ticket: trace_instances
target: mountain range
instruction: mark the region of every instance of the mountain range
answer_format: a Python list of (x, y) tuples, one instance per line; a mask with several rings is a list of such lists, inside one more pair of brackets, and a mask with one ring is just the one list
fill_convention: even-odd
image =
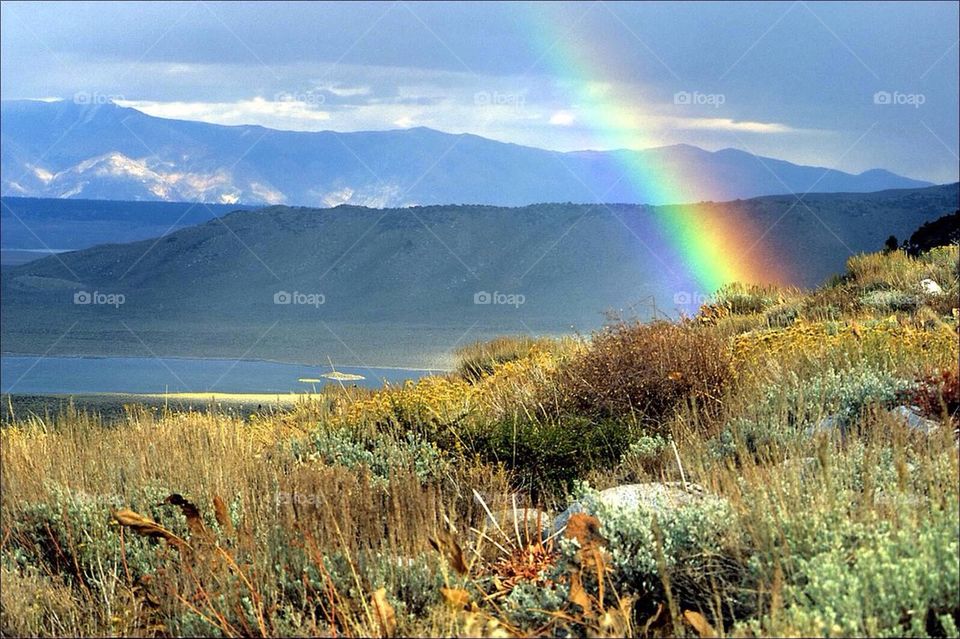
[[(250, 205), (289, 204), (327, 207), (345, 204), (379, 207), (460, 203), (518, 206), (544, 202), (673, 204), (682, 202), (721, 201), (794, 192), (863, 192), (931, 185), (876, 168), (856, 175), (822, 167), (803, 166), (734, 149), (708, 151), (686, 144), (639, 150), (557, 152), (496, 141), (469, 134), (454, 135), (426, 128), (351, 133), (278, 131), (258, 126), (229, 126), (154, 117), (112, 103), (79, 105), (71, 101), (6, 101), (0, 104), (0, 179), (3, 196), (124, 200), (192, 201)], [(664, 176), (669, 184), (636, 181), (639, 174)]]
[[(661, 220), (679, 214), (675, 206), (545, 204), (516, 208), (469, 205), (376, 209), (346, 205), (325, 209), (279, 206), (231, 213), (151, 240), (102, 246), (56, 255), (2, 270), (2, 339), (5, 351), (24, 353), (261, 358), (313, 364), (322, 363), (435, 367), (450, 363), (443, 359), (458, 344), (509, 332), (554, 334), (598, 328), (608, 310), (643, 317), (692, 311), (703, 294), (662, 241)], [(957, 209), (960, 185), (951, 185), (861, 194), (809, 194), (800, 202), (794, 196), (772, 196), (700, 206), (697, 213), (708, 218), (723, 216), (730, 228), (742, 229), (739, 245), (750, 246), (755, 273), (786, 273), (785, 284), (814, 285), (841, 271), (850, 254), (881, 249), (890, 233), (905, 239), (920, 225)], [(153, 204), (124, 203), (132, 215)]]

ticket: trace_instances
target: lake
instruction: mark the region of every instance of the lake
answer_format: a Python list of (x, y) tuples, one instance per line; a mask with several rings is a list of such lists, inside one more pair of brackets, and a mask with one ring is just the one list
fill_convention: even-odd
[[(2, 355), (0, 359), (0, 389), (3, 393), (40, 394), (220, 392), (225, 393), (282, 393), (318, 390), (327, 383), (339, 383), (320, 376), (331, 371), (331, 366), (313, 366), (256, 360), (114, 357), (49, 357)], [(347, 386), (381, 387), (384, 383), (399, 384), (441, 371), (414, 369), (364, 367), (337, 367), (336, 372), (364, 376), (363, 380), (342, 382)], [(319, 379), (321, 382), (300, 382), (299, 379)]]

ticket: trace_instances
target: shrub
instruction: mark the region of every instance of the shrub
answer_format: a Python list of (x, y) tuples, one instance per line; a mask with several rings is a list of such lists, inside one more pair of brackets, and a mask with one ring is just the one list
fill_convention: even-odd
[(723, 395), (732, 377), (731, 357), (726, 344), (711, 328), (690, 323), (679, 325), (661, 322), (651, 324), (621, 323), (609, 326), (594, 336), (591, 346), (563, 367), (560, 373), (561, 392), (569, 407), (576, 412), (607, 419), (635, 419), (654, 429), (663, 429), (663, 424), (683, 402), (695, 402), (708, 414), (714, 414), (721, 406)]
[(710, 610), (719, 605), (726, 619), (739, 618), (753, 610), (757, 604), (742, 590), (747, 573), (746, 567), (729, 558), (738, 554), (733, 548), (739, 543), (735, 513), (724, 499), (707, 496), (655, 512), (652, 508), (616, 507), (601, 503), (595, 492), (585, 485), (580, 485), (575, 498), (582, 503), (592, 503), (601, 525), (600, 534), (606, 540), (614, 589), (621, 593), (635, 593), (648, 602), (665, 601), (664, 570), (669, 580), (672, 592), (681, 610)]
[(910, 312), (914, 311), (919, 307), (920, 301), (916, 295), (906, 293), (896, 290), (886, 290), (882, 289), (868, 292), (860, 297), (860, 303), (865, 306), (881, 312)]
[(807, 381), (794, 386), (787, 399), (798, 422), (808, 425), (817, 414), (828, 413), (833, 415), (842, 426), (850, 426), (869, 405), (878, 405), (888, 408), (895, 404), (902, 395), (914, 387), (912, 382), (898, 378), (893, 374), (868, 365), (860, 365), (848, 370), (831, 369)]
[(781, 303), (766, 310), (764, 316), (769, 327), (780, 328), (788, 326), (794, 323), (800, 316), (801, 307), (796, 303)]
[(372, 484), (382, 487), (388, 486), (390, 477), (400, 470), (412, 470), (418, 479), (424, 482), (441, 477), (447, 468), (447, 463), (438, 448), (413, 432), (409, 432), (401, 438), (393, 438), (386, 434), (375, 437), (362, 437), (341, 428), (333, 430), (319, 429), (305, 441), (295, 441), (291, 443), (294, 458), (300, 462), (319, 462), (331, 466), (338, 465), (350, 469), (365, 467), (370, 471)]
[(365, 399), (352, 403), (347, 409), (342, 421), (344, 425), (371, 424), (387, 430), (393, 429), (422, 431), (432, 435), (436, 432), (445, 430), (469, 412), (474, 389), (468, 382), (453, 376), (439, 377), (429, 376), (414, 382), (409, 380), (399, 387), (384, 388)]
[(541, 502), (544, 495), (563, 494), (571, 486), (573, 481), (592, 469), (611, 467), (617, 463), (630, 440), (632, 429), (623, 423), (610, 420), (595, 420), (585, 417), (568, 415), (549, 419), (519, 419), (499, 422), (478, 433), (473, 443), (474, 449), (486, 460), (504, 464), (511, 472), (521, 487), (530, 491), (535, 503)]
[(936, 510), (914, 524), (898, 529), (882, 521), (870, 526), (841, 520), (832, 523), (834, 531), (823, 531), (835, 543), (815, 554), (797, 558), (797, 573), (785, 589), (785, 608), (777, 622), (760, 629), (760, 634), (803, 636), (955, 636), (960, 613), (960, 566), (956, 560), (959, 551), (956, 528), (959, 515), (955, 503), (944, 510)]
[(815, 372), (827, 365), (843, 368), (849, 362), (863, 361), (872, 364), (883, 364), (885, 369), (915, 370), (919, 362), (943, 366), (960, 356), (956, 332), (944, 324), (932, 330), (909, 323), (894, 320), (870, 320), (862, 322), (814, 322), (799, 321), (783, 329), (758, 330), (738, 335), (734, 339), (734, 352), (740, 378), (753, 376), (766, 379), (771, 362), (787, 363), (791, 369), (807, 368)]
[(643, 435), (631, 443), (621, 462), (625, 469), (633, 471), (641, 471), (647, 474), (655, 474), (662, 469), (664, 454), (670, 446), (670, 439), (658, 434)]
[(725, 286), (718, 291), (715, 296), (715, 304), (725, 306), (731, 314), (740, 315), (759, 313), (783, 300), (782, 295), (776, 287), (768, 286), (743, 284), (736, 282)]
[(503, 611), (510, 623), (521, 628), (536, 628), (541, 627), (552, 621), (556, 621), (558, 612), (562, 611), (567, 603), (568, 589), (562, 586), (554, 585), (545, 587), (526, 583), (522, 583), (512, 589), (503, 602)]
[(853, 367), (842, 369), (831, 368), (809, 378), (804, 378), (792, 372), (773, 383), (768, 383), (740, 414), (733, 416), (720, 434), (710, 440), (709, 449), (715, 457), (724, 458), (734, 457), (743, 452), (775, 459), (779, 459), (789, 446), (807, 437), (811, 429), (821, 424), (846, 432), (858, 423), (868, 407), (876, 405), (889, 409), (915, 388), (915, 384), (870, 364), (861, 363)]

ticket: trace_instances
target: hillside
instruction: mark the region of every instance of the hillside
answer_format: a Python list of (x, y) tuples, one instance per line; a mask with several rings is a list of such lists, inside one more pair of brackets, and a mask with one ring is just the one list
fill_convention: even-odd
[(101, 244), (131, 242), (159, 236), (184, 227), (191, 226), (244, 207), (237, 205), (210, 204), (204, 205), (180, 202), (131, 202), (96, 200), (4, 197), (0, 206), (0, 247), (2, 251), (2, 264), (7, 265), (39, 256), (44, 249), (61, 250), (76, 250)]
[[(71, 102), (3, 101), (1, 177), (4, 196), (176, 201), (327, 206), (345, 203), (378, 207), (461, 203), (518, 206), (542, 202), (617, 202), (659, 204), (707, 200), (720, 201), (792, 192), (863, 192), (930, 185), (877, 169), (854, 175), (821, 167), (802, 166), (733, 149), (710, 152), (693, 146), (677, 145), (641, 151), (579, 152), (560, 153), (495, 141), (472, 135), (453, 135), (426, 128), (353, 133), (277, 131), (257, 126), (227, 126), (158, 118), (112, 104), (78, 105)], [(636, 180), (645, 174), (662, 176), (655, 183)], [(670, 201), (664, 201), (663, 181), (671, 182)]]
[[(380, 210), (345, 206), (327, 209), (277, 207), (239, 212), (153, 240), (105, 246), (54, 256), (3, 271), (3, 350), (13, 353), (167, 355), (265, 358), (307, 363), (326, 362), (329, 355), (339, 363), (435, 367), (458, 343), (506, 332), (566, 333), (598, 327), (607, 309), (647, 318), (654, 310), (671, 315), (695, 311), (698, 296), (705, 296), (665, 251), (655, 220), (675, 214), (673, 207), (553, 205), (512, 208), (472, 206)], [(921, 224), (957, 207), (958, 185), (867, 194), (809, 195), (802, 206), (783, 196), (705, 205), (702, 215), (722, 216), (744, 230), (744, 244), (756, 244), (750, 257), (760, 272), (786, 272), (784, 284), (813, 285), (841, 271), (849, 254), (877, 249), (891, 233), (905, 238)], [(75, 292), (123, 295), (123, 304), (74, 304)], [(289, 304), (275, 304), (274, 295), (301, 294)], [(488, 304), (474, 303), (485, 294), (500, 294)]]

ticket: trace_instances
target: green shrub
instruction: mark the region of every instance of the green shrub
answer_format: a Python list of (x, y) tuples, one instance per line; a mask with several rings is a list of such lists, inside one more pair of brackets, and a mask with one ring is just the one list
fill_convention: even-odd
[(437, 446), (412, 432), (407, 432), (405, 436), (396, 438), (384, 433), (378, 435), (366, 437), (345, 428), (329, 430), (321, 428), (317, 430), (305, 441), (295, 441), (291, 443), (293, 457), (301, 463), (318, 461), (330, 466), (341, 466), (351, 469), (365, 467), (371, 472), (371, 482), (385, 488), (391, 476), (398, 470), (413, 470), (421, 482), (442, 477), (447, 469), (448, 463)]
[(743, 284), (736, 282), (725, 286), (718, 291), (715, 296), (715, 304), (726, 307), (732, 314), (741, 315), (760, 313), (779, 302), (781, 297), (780, 293), (775, 287)]
[(726, 618), (737, 618), (752, 611), (756, 605), (754, 598), (741, 591), (748, 576), (746, 566), (732, 558), (740, 554), (733, 550), (739, 542), (739, 534), (734, 511), (726, 501), (718, 497), (706, 496), (656, 512), (646, 508), (613, 507), (600, 502), (596, 492), (581, 483), (574, 498), (582, 504), (589, 504), (601, 523), (600, 531), (609, 552), (613, 586), (620, 594), (631, 593), (650, 601), (666, 601), (662, 570), (667, 571), (673, 597), (677, 598), (681, 609), (708, 610), (719, 603)]
[(937, 509), (905, 527), (894, 527), (884, 520), (868, 526), (842, 519), (829, 523), (834, 529), (821, 531), (828, 536), (822, 551), (797, 558), (793, 577), (785, 589), (785, 609), (775, 624), (769, 619), (751, 624), (757, 634), (787, 634), (813, 636), (866, 636), (885, 637), (945, 635), (955, 637), (960, 616), (960, 569), (957, 524), (960, 514), (954, 501), (945, 509)]
[(798, 303), (781, 303), (766, 310), (764, 317), (768, 325), (773, 328), (782, 328), (792, 325), (800, 316), (801, 308)]
[(559, 417), (509, 420), (493, 424), (477, 435), (472, 446), (486, 461), (505, 464), (521, 487), (529, 489), (536, 503), (542, 495), (564, 494), (573, 481), (591, 470), (612, 467), (619, 461), (631, 438), (634, 429), (625, 423), (611, 420), (595, 420), (585, 417), (564, 415)]
[(917, 385), (870, 364), (860, 363), (852, 367), (844, 369), (830, 368), (810, 378), (804, 379), (792, 372), (764, 387), (739, 415), (732, 416), (722, 431), (710, 440), (708, 448), (715, 458), (735, 458), (740, 451), (775, 460), (780, 458), (785, 450), (799, 441), (807, 439), (812, 429), (818, 425), (846, 432), (856, 425), (870, 405), (889, 408), (902, 401)]
[(881, 312), (914, 312), (919, 306), (920, 302), (919, 298), (915, 295), (895, 290), (882, 289), (870, 291), (860, 297), (860, 303), (865, 306)]
[(546, 587), (528, 583), (522, 583), (512, 589), (504, 600), (503, 611), (510, 622), (515, 626), (521, 628), (538, 628), (557, 618), (553, 613), (561, 611), (567, 606), (568, 587), (559, 584)]
[(799, 422), (809, 425), (816, 416), (810, 409), (836, 416), (842, 426), (851, 426), (869, 405), (877, 405), (889, 408), (916, 386), (912, 381), (902, 379), (891, 373), (867, 364), (861, 364), (845, 370), (830, 369), (806, 382), (794, 385), (794, 391), (788, 399)]
[(630, 444), (621, 461), (621, 465), (628, 470), (633, 471), (634, 476), (638, 475), (637, 471), (647, 474), (656, 475), (663, 467), (664, 454), (670, 446), (670, 439), (659, 434), (644, 434)]

